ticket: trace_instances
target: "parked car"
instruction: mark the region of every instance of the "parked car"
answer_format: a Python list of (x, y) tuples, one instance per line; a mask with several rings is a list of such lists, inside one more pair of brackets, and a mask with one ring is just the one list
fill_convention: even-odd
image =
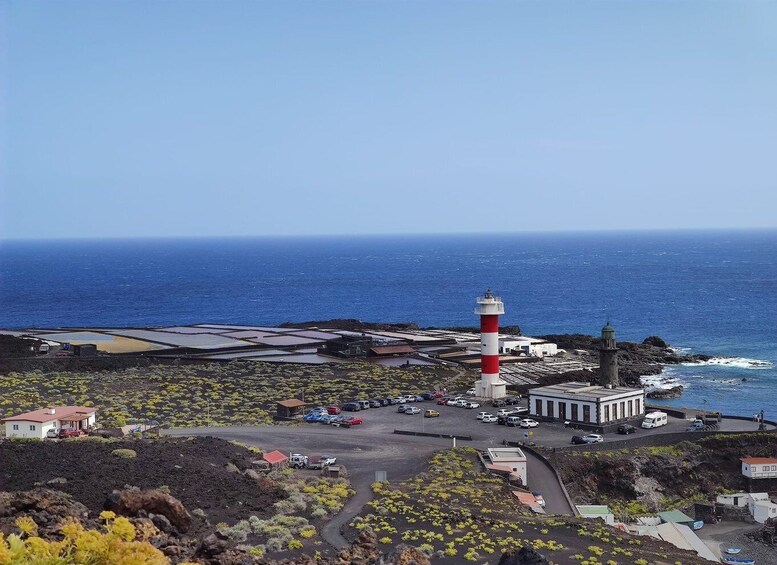
[(535, 420), (531, 419), (523, 419), (521, 420), (520, 421), (520, 427), (523, 428), (533, 428), (538, 427), (539, 423)]
[(393, 405), (397, 404), (397, 400), (394, 398), (386, 398), (385, 401), (386, 401), (386, 405)]
[(510, 427), (515, 427), (520, 426), (521, 419), (519, 416), (515, 415), (511, 415), (506, 418), (506, 425)]
[(490, 415), (488, 412), (479, 412), (477, 416), (475, 417), (479, 420), (482, 420), (483, 418), (484, 417)]
[(427, 409), (424, 413), (424, 417), (429, 418), (435, 417), (439, 417), (440, 413), (436, 410), (431, 409)]
[(416, 402), (417, 400), (417, 399), (416, 395), (412, 394), (408, 394), (403, 397), (405, 398), (407, 402)]
[(520, 394), (515, 396), (510, 396), (505, 398), (504, 400), (507, 405), (514, 405), (519, 403), (521, 399), (521, 398)]
[(354, 401), (359, 404), (360, 408), (363, 410), (369, 409), (370, 407), (370, 401), (368, 400), (356, 400), (358, 401)]
[(544, 498), (541, 493), (537, 491), (533, 491), (532, 494), (534, 497), (536, 502), (539, 506), (544, 508), (546, 504)]
[(627, 435), (633, 433), (634, 433), (638, 430), (635, 426), (628, 424), (621, 424), (617, 429), (617, 433)]
[(503, 399), (496, 399), (492, 400), (492, 406), (495, 407), (503, 407), (507, 405), (506, 401)]
[(459, 401), (454, 399), (448, 399), (450, 400), (446, 401), (446, 405), (451, 406), (457, 406), (459, 405)]
[(483, 417), (481, 421), (484, 423), (492, 423), (497, 422), (498, 418), (495, 416), (491, 414), (487, 414), (487, 415)]
[(702, 430), (706, 427), (703, 421), (701, 420), (694, 420), (686, 429), (686, 431), (698, 431)]
[(331, 421), (337, 416), (332, 416), (326, 413), (324, 413), (316, 420), (320, 423), (327, 424), (331, 423)]
[(344, 419), (344, 421), (351, 425), (359, 425), (363, 423), (364, 422), (363, 418), (355, 416), (349, 416)]
[(350, 428), (353, 424), (348, 420), (339, 416), (338, 415), (337, 419), (330, 422), (330, 425), (334, 427), (339, 427)]
[(470, 409), (475, 409), (480, 407), (480, 404), (476, 402), (466, 402), (464, 405), (465, 408)]
[(440, 405), (446, 405), (450, 399), (449, 397), (443, 396), (437, 399), (437, 404)]
[(406, 409), (404, 413), (407, 414), (413, 415), (421, 413), (421, 409), (417, 407), (411, 406)]
[(434, 397), (433, 393), (429, 392), (421, 394), (422, 399), (425, 400), (432, 400)]
[(57, 429), (49, 429), (46, 434), (47, 438), (55, 438), (59, 437), (59, 430)]
[(368, 400), (370, 408), (378, 408), (383, 406), (382, 402), (380, 400), (376, 399), (372, 399)]
[(331, 415), (337, 415), (341, 413), (341, 409), (339, 407), (335, 406), (330, 406), (328, 407), (327, 408), (327, 412)]
[(433, 392), (433, 397), (434, 399), (438, 399), (444, 396), (443, 395), (443, 394), (439, 392)]
[(512, 410), (510, 409), (504, 408), (497, 411), (497, 416), (506, 416), (512, 412)]
[(575, 435), (573, 435), (571, 439), (571, 443), (574, 444), (584, 444), (589, 443), (583, 439), (583, 436)]
[(476, 390), (475, 388), (471, 388), (466, 391), (466, 395), (471, 396), (475, 396), (476, 392)]
[(68, 428), (63, 428), (59, 430), (58, 438), (63, 438), (78, 437), (82, 435), (82, 430), (78, 429)]
[(321, 469), (327, 466), (336, 464), (336, 457), (332, 455), (316, 455), (308, 457), (307, 467), (311, 469)]
[(405, 404), (407, 401), (408, 400), (403, 397), (397, 397), (393, 399), (395, 405), (396, 404)]
[(354, 402), (350, 402), (343, 405), (341, 408), (344, 411), (360, 411), (361, 409), (360, 405)]
[(588, 434), (583, 436), (583, 440), (587, 443), (596, 443), (603, 442), (603, 436), (599, 434)]
[(399, 404), (397, 408), (397, 412), (399, 413), (403, 413), (410, 407), (405, 404)]
[(289, 464), (292, 468), (296, 468), (298, 469), (307, 467), (308, 463), (308, 457), (302, 454), (292, 454), (289, 460)]

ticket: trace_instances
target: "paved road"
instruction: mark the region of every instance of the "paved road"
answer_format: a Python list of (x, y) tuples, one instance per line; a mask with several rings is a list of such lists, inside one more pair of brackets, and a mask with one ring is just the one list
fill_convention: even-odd
[(347, 547), (349, 543), (340, 532), (341, 527), (355, 517), (372, 497), (371, 484), (375, 479), (375, 471), (386, 471), (388, 480), (403, 480), (424, 471), (428, 457), (434, 452), (451, 446), (452, 441), (433, 438), (394, 435), (387, 437), (374, 431), (311, 425), (300, 426), (222, 427), (164, 430), (165, 435), (181, 436), (204, 435), (239, 441), (268, 450), (278, 449), (284, 452), (317, 453), (325, 452), (334, 454), (346, 467), (356, 495), (350, 499), (341, 512), (322, 529), (322, 538), (336, 548)]

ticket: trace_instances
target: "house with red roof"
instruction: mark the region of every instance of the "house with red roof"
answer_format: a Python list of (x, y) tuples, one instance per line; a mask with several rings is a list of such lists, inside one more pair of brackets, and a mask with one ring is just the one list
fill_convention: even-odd
[(278, 468), (285, 467), (288, 463), (288, 458), (285, 454), (277, 450), (269, 452), (263, 454), (262, 459), (268, 463), (272, 468)]
[(93, 427), (96, 421), (96, 411), (95, 407), (77, 406), (50, 406), (45, 408), (1, 419), (5, 426), (5, 436), (11, 438), (32, 438), (41, 439), (46, 438), (48, 433), (53, 430), (57, 432), (62, 429), (87, 430)]
[(769, 457), (745, 457), (740, 459), (742, 463), (742, 474), (746, 477), (752, 479), (765, 479), (777, 478), (777, 458)]

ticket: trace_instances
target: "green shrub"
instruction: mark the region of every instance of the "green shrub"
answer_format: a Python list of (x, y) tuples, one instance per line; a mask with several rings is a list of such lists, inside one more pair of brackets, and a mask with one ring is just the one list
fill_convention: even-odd
[(128, 459), (133, 459), (137, 457), (137, 451), (130, 449), (116, 449), (111, 452), (114, 456), (121, 458)]

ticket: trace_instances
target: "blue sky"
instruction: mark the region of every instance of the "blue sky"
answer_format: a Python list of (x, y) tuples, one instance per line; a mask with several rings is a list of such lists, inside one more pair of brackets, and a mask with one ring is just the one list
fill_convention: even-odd
[(719, 228), (777, 227), (777, 2), (605, 2), (419, 2), (61, 1), (6, 0), (0, 4), (2, 63), (0, 238), (22, 238), (476, 232), (547, 230)]

